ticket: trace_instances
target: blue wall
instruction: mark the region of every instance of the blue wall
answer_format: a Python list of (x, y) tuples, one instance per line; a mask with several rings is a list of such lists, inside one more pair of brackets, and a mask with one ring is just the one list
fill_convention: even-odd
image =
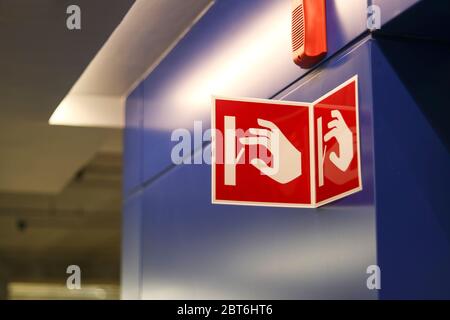
[[(447, 123), (450, 116), (448, 106), (449, 96), (447, 75), (450, 70), (450, 48), (439, 44), (414, 41), (398, 42), (380, 39), (379, 44), (373, 51), (373, 73), (375, 98), (374, 122), (376, 163), (377, 235), (378, 258), (383, 276), (383, 289), (380, 293), (381, 298), (440, 298), (450, 299), (450, 218), (448, 181), (450, 181), (449, 128), (443, 128), (443, 122)], [(423, 61), (434, 61), (433, 65), (424, 65)]]
[[(209, 106), (192, 106), (177, 98), (181, 93), (188, 97), (192, 74), (208, 65), (220, 50), (260, 18), (285, 12), (288, 31), (290, 1), (266, 0), (219, 0), (154, 71), (127, 99), (127, 126), (125, 132), (125, 149), (123, 253), (123, 298), (158, 298), (262, 298), (355, 298), (366, 299), (385, 298), (450, 297), (450, 276), (446, 272), (450, 266), (449, 234), (450, 222), (445, 196), (449, 194), (444, 182), (450, 179), (448, 134), (443, 117), (448, 115), (444, 108), (431, 106), (427, 96), (440, 96), (444, 79), (442, 70), (449, 67), (448, 48), (418, 39), (406, 44), (401, 35), (417, 35), (417, 29), (406, 27), (417, 14), (431, 9), (418, 1), (327, 1), (329, 55), (313, 70), (300, 69), (290, 60), (290, 38), (281, 36), (263, 68), (250, 66), (237, 80), (249, 79), (245, 85), (228, 93), (253, 97), (305, 101), (312, 101), (358, 73), (359, 79), (363, 191), (319, 209), (290, 209), (211, 205), (210, 165), (173, 165), (170, 158), (172, 146), (171, 132), (180, 126), (192, 131), (192, 120), (203, 120), (204, 129), (209, 128)], [(383, 29), (374, 36), (366, 30), (366, 6), (374, 2), (383, 8)], [(382, 273), (382, 291), (367, 290), (366, 267), (378, 263)], [(425, 79), (436, 79), (421, 87), (410, 67), (420, 63), (426, 53), (431, 61), (438, 54), (439, 68), (413, 67)], [(270, 32), (269, 25), (261, 30), (261, 37)], [(446, 100), (435, 98), (434, 102), (443, 104)]]

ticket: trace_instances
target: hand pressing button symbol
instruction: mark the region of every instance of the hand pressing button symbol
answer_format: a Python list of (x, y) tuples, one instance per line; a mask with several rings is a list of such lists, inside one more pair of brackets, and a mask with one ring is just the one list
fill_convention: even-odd
[(334, 152), (330, 152), (330, 160), (336, 167), (342, 171), (346, 171), (349, 167), (354, 155), (353, 144), (353, 136), (352, 132), (347, 125), (343, 118), (341, 113), (337, 110), (333, 110), (331, 113), (332, 117), (336, 119), (331, 121), (328, 124), (328, 128), (331, 129), (324, 137), (324, 141), (327, 142), (333, 138), (336, 139), (339, 146), (339, 156)]
[(285, 184), (290, 182), (298, 177), (302, 175), (301, 164), (301, 154), (274, 123), (270, 121), (262, 119), (258, 119), (257, 122), (262, 128), (250, 128), (249, 133), (255, 136), (240, 138), (239, 140), (242, 144), (252, 146), (256, 145), (265, 147), (272, 155), (272, 166), (270, 166), (263, 160), (259, 158), (255, 158), (251, 160), (251, 164), (259, 170), (260, 170), (262, 174), (267, 176), (281, 184)]

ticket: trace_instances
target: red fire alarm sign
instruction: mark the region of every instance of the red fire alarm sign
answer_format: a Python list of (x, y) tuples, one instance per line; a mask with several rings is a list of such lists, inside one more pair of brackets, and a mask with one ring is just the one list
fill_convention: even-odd
[(213, 138), (212, 143), (212, 203), (298, 207), (316, 207), (343, 197), (362, 189), (360, 161), (358, 113), (357, 76), (351, 79), (319, 99), (314, 103), (290, 102), (256, 99), (242, 99), (214, 98), (212, 113)]

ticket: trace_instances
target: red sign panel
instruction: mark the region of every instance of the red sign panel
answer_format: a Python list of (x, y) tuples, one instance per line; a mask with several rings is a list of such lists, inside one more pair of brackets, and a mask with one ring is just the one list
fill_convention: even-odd
[(314, 138), (315, 150), (315, 166), (316, 204), (319, 206), (358, 191), (362, 189), (360, 161), (358, 107), (357, 78), (355, 77), (322, 97), (314, 103), (314, 127), (315, 134)]
[(357, 77), (350, 80), (314, 103), (290, 102), (268, 100), (215, 98), (212, 114), (213, 139), (212, 144), (212, 203), (300, 207), (315, 207), (357, 191), (361, 189), (360, 169), (357, 92)]

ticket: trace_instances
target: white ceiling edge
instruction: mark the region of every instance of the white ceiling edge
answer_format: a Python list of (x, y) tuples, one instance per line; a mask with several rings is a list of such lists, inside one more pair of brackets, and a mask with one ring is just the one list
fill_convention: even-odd
[(49, 125), (60, 125), (84, 127), (96, 127), (121, 128), (124, 126), (125, 118), (124, 112), (125, 98), (123, 97), (91, 95), (83, 95), (71, 93), (72, 94), (67, 95), (52, 115), (49, 121)]
[(50, 125), (89, 127), (123, 128), (125, 124), (125, 102), (128, 95), (164, 58), (188, 32), (192, 27), (209, 9), (214, 4), (213, 0), (137, 0), (110, 37), (91, 62), (70, 91), (53, 113), (49, 120)]

